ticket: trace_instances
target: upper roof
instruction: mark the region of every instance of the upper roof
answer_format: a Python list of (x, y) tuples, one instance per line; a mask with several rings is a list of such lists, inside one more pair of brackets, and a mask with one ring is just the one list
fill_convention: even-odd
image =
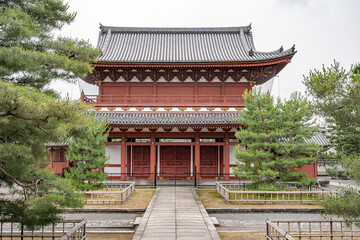
[(289, 49), (284, 51), (282, 47), (277, 50), (270, 52), (264, 52), (256, 51), (253, 41), (251, 29), (251, 25), (242, 27), (206, 28), (146, 28), (124, 27), (110, 27), (101, 25), (98, 42), (98, 46), (102, 52), (102, 56), (97, 60), (98, 62), (129, 63), (201, 63), (224, 62), (246, 62), (263, 61), (281, 58), (294, 54), (296, 50), (294, 46)]

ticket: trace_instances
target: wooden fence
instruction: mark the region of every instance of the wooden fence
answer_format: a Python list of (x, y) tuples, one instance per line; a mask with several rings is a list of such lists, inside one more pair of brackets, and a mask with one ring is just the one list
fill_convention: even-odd
[(284, 240), (282, 239), (291, 240), (310, 240), (314, 239), (333, 240), (339, 239), (346, 240), (360, 239), (360, 229), (351, 222), (348, 226), (344, 221), (338, 220), (334, 220), (328, 221), (324, 220), (314, 221), (300, 221), (288, 220), (274, 221), (266, 220), (266, 238), (270, 240)]
[(277, 202), (281, 202), (306, 203), (312, 203), (316, 198), (325, 196), (332, 193), (321, 188), (316, 186), (312, 186), (304, 190), (304, 189), (295, 190), (295, 187), (288, 186), (294, 190), (276, 191), (265, 191), (247, 190), (246, 183), (232, 183), (216, 182), (216, 191), (228, 202), (237, 202), (258, 203)]
[(67, 239), (76, 240), (82, 240), (86, 239), (87, 235), (86, 234), (86, 220), (84, 220), (78, 224), (72, 229), (63, 235), (59, 240), (69, 240)]
[(67, 239), (80, 240), (86, 239), (86, 230), (85, 232), (86, 224), (86, 220), (65, 220), (46, 226), (40, 227), (40, 229), (32, 231), (25, 231), (21, 232), (21, 224), (13, 222), (0, 222), (0, 239), (21, 239), (19, 238), (28, 239), (53, 239), (51, 240), (59, 239), (63, 240)]
[(274, 223), (269, 220), (266, 220), (266, 238), (270, 240), (295, 240), (295, 239), (282, 229), (279, 227)]
[(85, 194), (85, 201), (88, 203), (96, 204), (109, 203), (124, 202), (135, 190), (135, 182), (115, 181), (110, 181), (108, 182), (104, 182), (104, 189), (96, 191), (86, 191)]

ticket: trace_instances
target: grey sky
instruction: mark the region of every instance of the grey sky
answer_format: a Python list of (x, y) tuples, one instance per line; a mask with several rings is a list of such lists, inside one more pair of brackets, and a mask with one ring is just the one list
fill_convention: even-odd
[[(99, 23), (110, 26), (149, 27), (215, 27), (242, 26), (252, 23), (253, 36), (256, 48), (260, 51), (272, 51), (278, 49), (282, 44), (286, 50), (296, 43), (297, 53), (290, 64), (280, 73), (279, 78), (275, 78), (272, 94), (276, 96), (288, 97), (291, 92), (298, 91), (304, 92), (305, 88), (302, 83), (303, 75), (307, 75), (310, 69), (321, 68), (322, 64), (330, 65), (335, 59), (348, 69), (352, 63), (360, 62), (360, 0), (224, 0), (220, 1), (210, 0), (92, 0), (68, 0), (70, 7), (70, 11), (77, 11), (77, 17), (74, 23), (64, 27), (60, 34), (89, 40), (92, 44), (96, 46), (99, 29)], [(78, 97), (78, 87), (59, 81), (51, 85), (66, 95), (67, 91), (70, 97)]]

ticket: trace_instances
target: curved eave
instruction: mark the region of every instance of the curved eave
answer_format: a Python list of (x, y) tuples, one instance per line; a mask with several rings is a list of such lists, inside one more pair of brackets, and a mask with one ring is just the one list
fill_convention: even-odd
[(149, 129), (155, 128), (159, 128), (170, 127), (174, 128), (177, 127), (204, 128), (210, 127), (215, 128), (225, 128), (223, 127), (230, 128), (239, 128), (244, 125), (236, 124), (229, 124), (223, 123), (225, 124), (137, 124), (139, 125), (133, 124), (108, 124), (109, 127), (115, 128), (119, 128), (119, 127), (124, 129), (135, 128), (151, 128)]
[(127, 67), (231, 67), (249, 67), (264, 66), (282, 63), (289, 63), (293, 56), (295, 55), (296, 51), (292, 53), (283, 57), (279, 58), (268, 59), (260, 61), (252, 61), (230, 62), (89, 62), (94, 67), (120, 67), (118, 66)]

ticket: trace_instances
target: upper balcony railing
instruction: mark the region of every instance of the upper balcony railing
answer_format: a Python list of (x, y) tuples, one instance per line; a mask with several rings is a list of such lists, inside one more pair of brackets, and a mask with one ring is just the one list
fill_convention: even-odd
[(231, 105), (244, 106), (244, 101), (242, 95), (226, 95), (222, 96), (210, 95), (150, 95), (87, 95), (82, 94), (82, 100), (88, 103), (96, 105), (140, 105), (138, 104), (145, 105), (153, 106), (166, 105), (186, 105), (190, 104), (201, 105)]

